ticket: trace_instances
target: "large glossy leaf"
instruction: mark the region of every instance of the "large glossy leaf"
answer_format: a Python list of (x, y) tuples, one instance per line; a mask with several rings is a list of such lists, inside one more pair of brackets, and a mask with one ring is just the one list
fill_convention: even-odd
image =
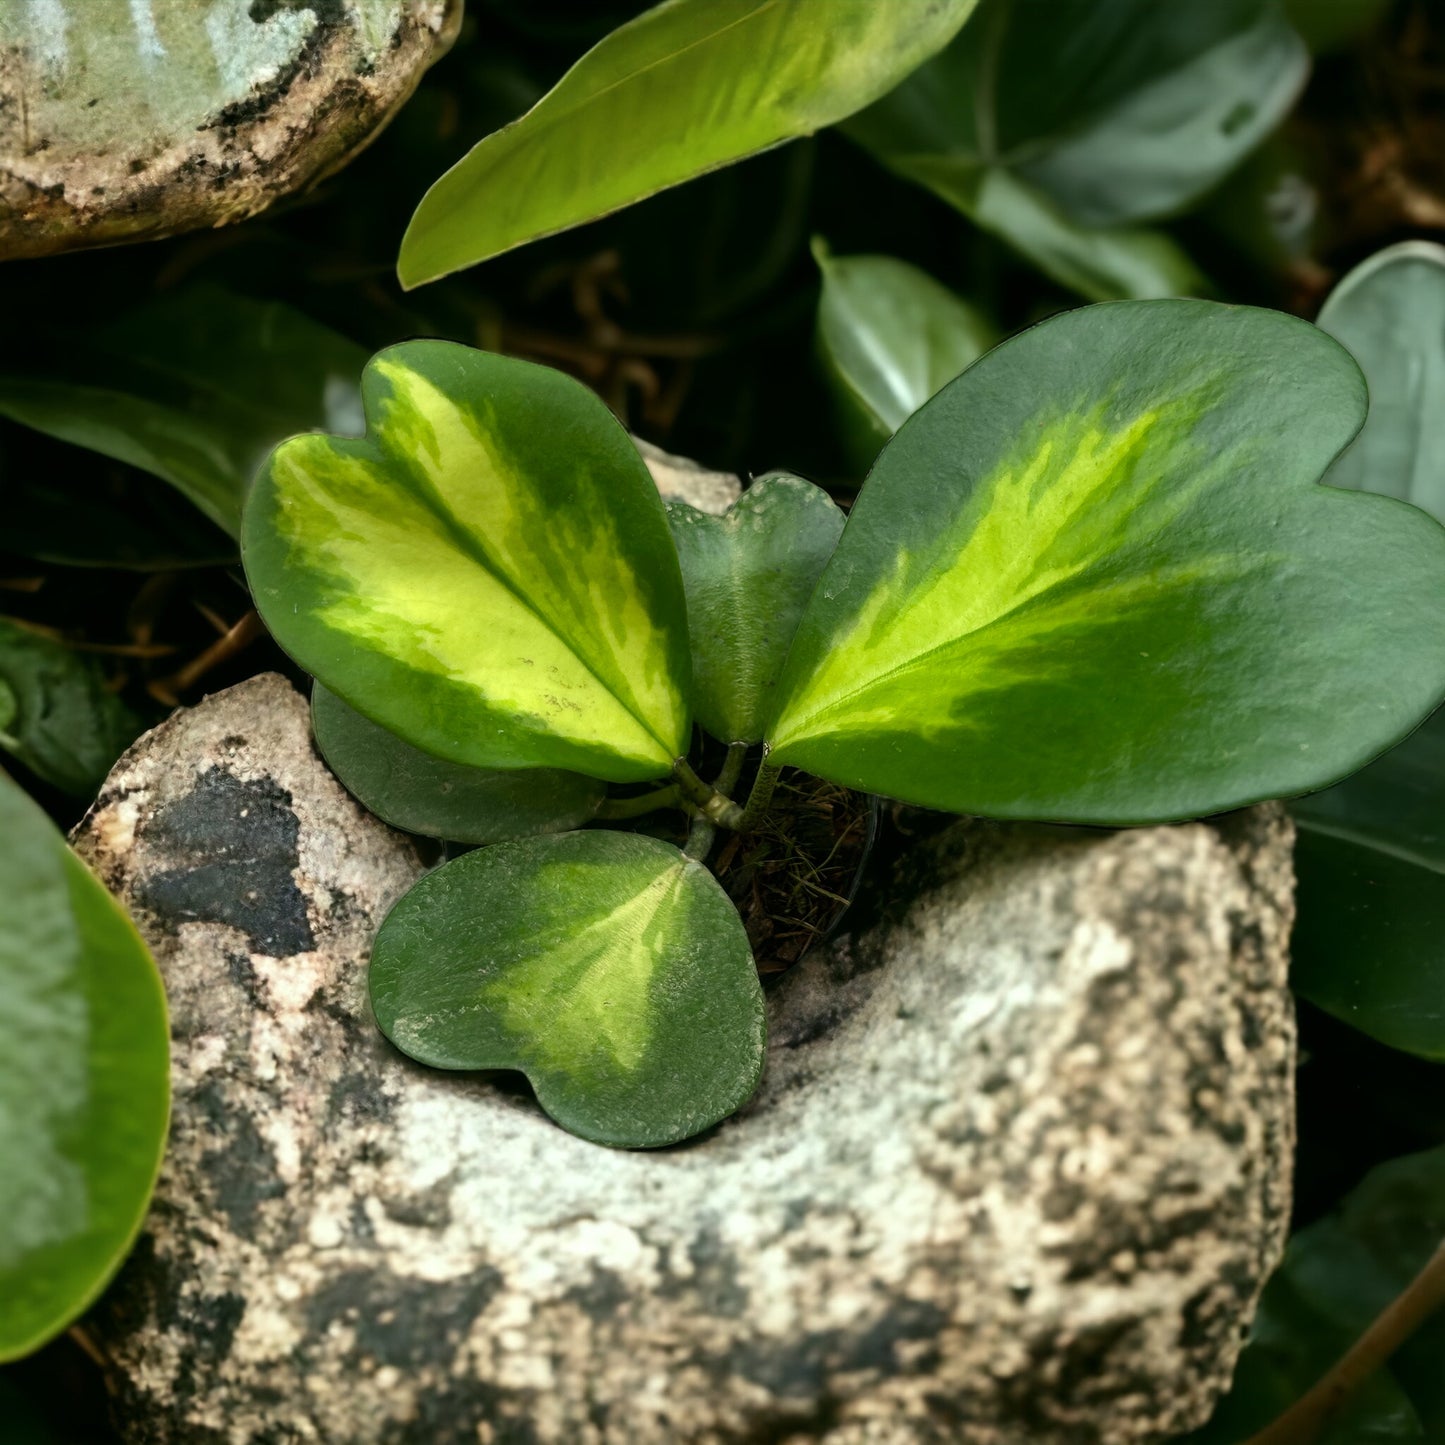
[(216, 524), (236, 536), (247, 486), (270, 449), (291, 434), (321, 428), (343, 433), (361, 429), (358, 379), (367, 355), (359, 346), (277, 302), (258, 302), (203, 285), (156, 301), (83, 335), (66, 339), (53, 351), (30, 357), (24, 369), (0, 376), (0, 415), (150, 472), (173, 484)]
[(317, 744), (327, 763), (345, 787), (371, 811), (393, 826), (424, 835), (470, 844), (489, 844), (512, 838), (569, 830), (591, 820), (604, 796), (603, 784), (579, 774), (547, 769), (490, 770), (465, 767), (424, 753), (362, 715), (318, 683), (312, 693), (313, 727)]
[(602, 402), (577, 381), (542, 367), (444, 342), (419, 341), (388, 348), (367, 365), (363, 390), (370, 430), (364, 439), (303, 435), (280, 446), (258, 476), (245, 517), (242, 554), (257, 607), (276, 638), (317, 680), (372, 720), (433, 756), (474, 767), (558, 767), (619, 783), (664, 776), (690, 743), (686, 614), (678, 563), (659, 495), (633, 443)]
[(1370, 392), (1369, 417), (1360, 435), (1330, 471), (1329, 483), (1406, 499), (1445, 521), (1445, 246), (1413, 240), (1387, 248), (1355, 268), (1335, 288), (1319, 313), (1318, 324), (1347, 347), (1365, 372)]
[(720, 517), (708, 515), (682, 503), (668, 505), (669, 520), (679, 554), (686, 593), (694, 673), (694, 703), (699, 723), (724, 742), (758, 742), (773, 708), (774, 691), (793, 635), (817, 581), (843, 530), (845, 516), (824, 491), (798, 477), (780, 473), (761, 477)]
[(1061, 281), (1093, 297), (1162, 295), (1196, 280), (1173, 243), (1128, 228), (1177, 212), (1210, 188), (1275, 127), (1299, 92), (1307, 70), (1306, 48), (1270, 0), (1012, 0), (985, 0), (975, 21), (941, 53), (847, 126), (847, 132), (897, 172), (923, 185), (1013, 243)]
[(132, 742), (140, 730), (140, 720), (107, 686), (95, 659), (77, 654), (63, 644), (0, 617), (0, 746), (40, 778), (70, 794), (92, 796), (122, 751)]
[(469, 853), (424, 878), (395, 907), (378, 934), (371, 961), (370, 993), (380, 1027), (403, 1051), (424, 1063), (451, 1069), (508, 1068), (525, 1072), (544, 1108), (569, 1130), (595, 1142), (627, 1147), (656, 1147), (690, 1137), (737, 1110), (754, 1091), (761, 1073), (765, 1036), (763, 999), (742, 922), (712, 874), (664, 842), (641, 835), (597, 831), (506, 843)]
[(1437, 714), (1404, 743), (1343, 784), (1296, 802), (1294, 810), (1300, 829), (1297, 845), (1298, 913), (1292, 944), (1292, 982), (1299, 994), (1388, 1045), (1445, 1061), (1445, 714)]
[(812, 250), (823, 277), (816, 324), (819, 350), (836, 398), (851, 451), (865, 468), (902, 422), (999, 339), (996, 329), (977, 309), (923, 271), (896, 258), (879, 255), (836, 257), (817, 239)]
[(49, 820), (10, 780), (0, 773), (0, 1059), (0, 1361), (31, 1351), (75, 1318), (99, 1292), (128, 1249), (140, 1225), (159, 1165), (168, 1116), (168, 1033), (162, 983), (146, 948), (121, 909), (67, 847)]
[[(1232, 1387), (1208, 1427), (1187, 1438), (1191, 1445), (1240, 1445), (1312, 1386), (1416, 1275), (1445, 1235), (1445, 1150), (1435, 1149), (1392, 1161), (1375, 1169), (1345, 1200), (1340, 1210), (1294, 1235), (1283, 1262), (1269, 1282)], [(1379, 1371), (1350, 1408), (1334, 1421), (1318, 1445), (1359, 1445), (1371, 1441), (1434, 1441), (1445, 1427), (1438, 1381), (1445, 1323), (1431, 1322), (1392, 1358), (1390, 1371)]]
[(588, 53), (521, 119), (480, 142), (427, 192), (403, 239), (398, 269), (403, 286), (416, 286), (529, 241), (611, 212), (667, 187), (833, 123), (871, 103), (952, 38), (978, 0), (934, 0), (905, 4), (801, 4), (794, 0), (667, 0), (616, 30)]
[(924, 406), (881, 453), (798, 631), (779, 690), (781, 709), (770, 731), (776, 759), (860, 789), (950, 810), (999, 816), (1119, 823), (1187, 817), (1319, 787), (1356, 769), (1405, 735), (1445, 694), (1445, 530), (1412, 507), (1315, 484), (1363, 419), (1364, 385), (1348, 355), (1314, 327), (1277, 313), (1178, 300), (1116, 303), (1067, 313), (1002, 344)]

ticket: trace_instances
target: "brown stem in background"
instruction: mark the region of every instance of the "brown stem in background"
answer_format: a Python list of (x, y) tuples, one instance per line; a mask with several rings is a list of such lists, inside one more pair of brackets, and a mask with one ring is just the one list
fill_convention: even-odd
[(1371, 1375), (1381, 1367), (1439, 1307), (1445, 1304), (1445, 1242), (1441, 1244), (1412, 1282), (1391, 1302), (1325, 1376), (1268, 1427), (1254, 1436), (1245, 1445), (1312, 1445)]
[(153, 680), (147, 684), (147, 691), (158, 701), (168, 706), (177, 706), (180, 696), (216, 667), (227, 661), (264, 635), (264, 629), (256, 612), (252, 610), (243, 615), (238, 622), (193, 660), (166, 677)]

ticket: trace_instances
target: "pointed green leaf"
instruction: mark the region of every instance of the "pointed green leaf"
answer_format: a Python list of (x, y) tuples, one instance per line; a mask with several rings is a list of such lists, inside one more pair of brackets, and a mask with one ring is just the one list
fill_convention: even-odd
[(1445, 246), (1412, 240), (1384, 249), (1351, 271), (1332, 292), (1319, 313), (1318, 325), (1346, 346), (1364, 371), (1369, 387), (1369, 417), (1360, 435), (1332, 468), (1328, 480), (1333, 485), (1371, 491), (1408, 500), (1445, 522)]
[(285, 437), (317, 427), (348, 432), (361, 429), (357, 384), (366, 353), (346, 338), (279, 303), (254, 301), (205, 285), (151, 303), (81, 337), (66, 338), (57, 352), (28, 357), (25, 370), (0, 377), (0, 415), (150, 472), (175, 486), (215, 523), (235, 537), (247, 487), (267, 452)]
[(546, 769), (490, 770), (465, 767), (424, 753), (362, 715), (318, 683), (312, 693), (313, 730), (322, 756), (343, 785), (367, 808), (392, 826), (416, 833), (463, 843), (488, 844), (512, 838), (569, 830), (591, 820), (606, 791), (600, 782), (578, 774)]
[(168, 1030), (162, 985), (153, 961), (126, 915), (71, 851), (43, 813), (13, 782), (0, 775), (0, 1144), (0, 1361), (26, 1354), (66, 1326), (97, 1296), (127, 1251), (140, 1226), (159, 1166), (169, 1109)]
[(131, 709), (109, 690), (95, 660), (6, 619), (0, 618), (0, 746), (38, 777), (69, 794), (92, 797), (121, 752), (134, 740), (142, 725)]
[(759, 477), (721, 517), (704, 514), (685, 504), (669, 504), (668, 515), (681, 563), (687, 601), (694, 673), (694, 703), (700, 725), (723, 742), (753, 742), (761, 740), (787, 651), (812, 591), (843, 530), (844, 515), (823, 490), (786, 472)]
[(596, 1142), (625, 1147), (656, 1147), (688, 1138), (736, 1111), (752, 1095), (761, 1074), (766, 1021), (761, 990), (741, 920), (712, 874), (675, 848), (648, 836), (597, 831), (505, 843), (469, 853), (425, 877), (396, 905), (377, 935), (369, 983), (377, 1021), (397, 1046), (421, 1062), (449, 1069), (508, 1068), (526, 1073), (543, 1108), (567, 1129)]
[(304, 435), (279, 446), (257, 478), (245, 518), (242, 552), (257, 608), (281, 645), (321, 682), (362, 713), (429, 755), (476, 768), (556, 767), (619, 783), (664, 776), (690, 743), (685, 602), (663, 505), (636, 448), (603, 403), (581, 384), (553, 370), (444, 342), (418, 341), (387, 348), (367, 366), (363, 390), (370, 432), (362, 439)]
[(1364, 416), (1363, 382), (1347, 354), (1314, 327), (1277, 313), (1179, 300), (1113, 303), (1063, 314), (999, 346), (907, 421), (876, 463), (798, 631), (781, 684), (773, 757), (847, 785), (934, 807), (993, 816), (1121, 823), (1187, 817), (1319, 787), (1356, 769), (1406, 734), (1445, 695), (1445, 616), (1435, 602), (1445, 581), (1445, 528), (1401, 503), (1315, 484)]
[(1304, 998), (1388, 1045), (1437, 1060), (1445, 1060), (1445, 714), (1438, 714), (1403, 743), (1345, 783), (1296, 802), (1294, 809), (1300, 830), (1297, 842), (1298, 914), (1292, 945), (1292, 985)]
[(525, 243), (617, 210), (665, 188), (829, 125), (871, 103), (951, 39), (968, 18), (978, 0), (929, 0), (925, 3), (816, 5), (787, 0), (667, 0), (615, 30), (589, 52), (521, 119), (481, 141), (426, 193), (403, 239), (398, 269), (403, 286), (413, 287)]
[(925, 272), (896, 258), (878, 255), (834, 257), (822, 241), (814, 239), (813, 254), (823, 276), (817, 320), (819, 350), (838, 403), (850, 449), (864, 469), (907, 417), (999, 339), (993, 325), (975, 308)]
[(1057, 280), (1094, 299), (1169, 295), (1198, 289), (1199, 279), (1173, 242), (1136, 225), (1176, 213), (1214, 185), (1279, 123), (1303, 85), (1308, 66), (1306, 48), (1270, 0), (1115, 0), (984, 0), (977, 17), (949, 46), (844, 129), (896, 172), (926, 187), (1024, 252)]

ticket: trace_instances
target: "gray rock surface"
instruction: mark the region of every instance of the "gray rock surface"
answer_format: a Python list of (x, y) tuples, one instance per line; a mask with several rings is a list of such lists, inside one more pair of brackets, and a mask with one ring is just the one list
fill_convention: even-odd
[(1293, 1029), (1284, 973), (1291, 895), (1289, 823), (1271, 807), (1203, 824), (1112, 834), (961, 822), (904, 854), (844, 941), (805, 960), (771, 996), (771, 1047), (763, 1088), (742, 1114), (689, 1146), (651, 1154), (608, 1151), (566, 1136), (524, 1094), (488, 1078), (428, 1071), (394, 1053), (368, 1019), (363, 956), (374, 925), (421, 868), (412, 843), (364, 816), (313, 756), (304, 703), (279, 677), (260, 677), (176, 715), (128, 752), (75, 839), (81, 853), (134, 911), (166, 973), (174, 1019), (176, 1103), (171, 1152), (140, 1247), (86, 1325), (109, 1366), (126, 1440), (154, 1445), (476, 1445), (992, 1442), (1097, 1445), (1153, 1440), (1199, 1422), (1226, 1381), (1263, 1278), (1282, 1246), (1289, 1190)]
[(639, 437), (634, 441), (664, 499), (684, 501), (702, 512), (721, 516), (741, 494), (741, 480), (734, 474), (711, 470), (688, 458), (674, 455)]
[(369, 140), (410, 94), (426, 67), (449, 44), (462, 15), (459, 0), (50, 0), (5, 0), (0, 6), (0, 257), (30, 256), (238, 221), (338, 168)]

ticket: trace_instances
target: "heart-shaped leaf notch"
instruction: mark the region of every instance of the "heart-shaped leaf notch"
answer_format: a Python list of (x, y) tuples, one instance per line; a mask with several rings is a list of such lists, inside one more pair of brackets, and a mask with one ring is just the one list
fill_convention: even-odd
[(779, 689), (772, 758), (846, 785), (952, 811), (999, 817), (1124, 824), (1191, 817), (1322, 787), (1352, 772), (1405, 735), (1445, 694), (1445, 615), (1437, 596), (1445, 565), (1445, 529), (1400, 502), (1316, 484), (1365, 417), (1365, 385), (1349, 354), (1312, 325), (1274, 312), (1179, 300), (1094, 306), (1055, 317), (993, 350), (908, 420), (874, 465), (798, 630)]
[(618, 783), (665, 776), (690, 742), (688, 654), (682, 582), (661, 499), (634, 444), (600, 399), (575, 380), (540, 366), (444, 342), (420, 341), (393, 346), (374, 357), (362, 379), (368, 431), (364, 439), (306, 434), (278, 446), (257, 478), (243, 521), (243, 557), (256, 605), (279, 643), (322, 684), (384, 728), (434, 757), (476, 768), (559, 768)]
[(721, 518), (705, 514), (683, 503), (670, 504), (667, 512), (683, 570), (694, 670), (694, 704), (700, 725), (720, 741), (750, 743), (760, 741), (787, 651), (812, 591), (843, 530), (845, 516), (822, 489), (794, 475), (775, 473), (758, 478)]
[(420, 1062), (447, 1069), (517, 1069), (528, 1077), (544, 1110), (570, 1131), (594, 1142), (621, 1147), (659, 1147), (688, 1138), (736, 1111), (757, 1088), (765, 1050), (765, 1018), (762, 994), (742, 922), (721, 887), (704, 867), (660, 840), (638, 834), (587, 831), (503, 843), (464, 855), (423, 878), (393, 909), (376, 938), (370, 970), (371, 999), (380, 1028), (406, 1053)]

